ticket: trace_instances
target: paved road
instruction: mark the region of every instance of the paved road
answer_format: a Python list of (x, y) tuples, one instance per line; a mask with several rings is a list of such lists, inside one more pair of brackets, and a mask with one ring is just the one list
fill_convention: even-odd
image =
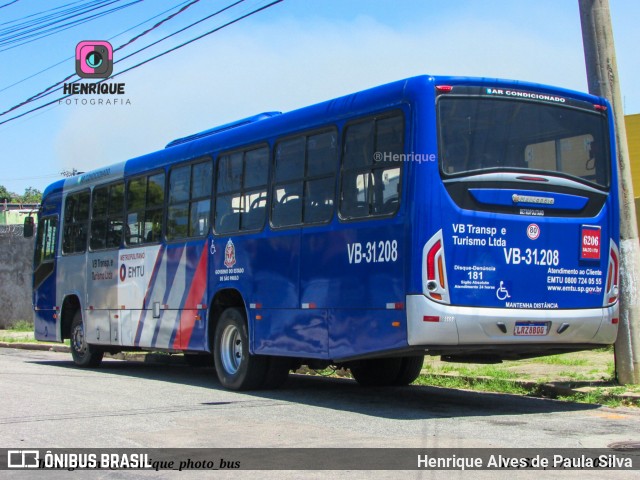
[[(0, 448), (153, 447), (411, 447), (418, 448), (461, 447), (606, 447), (615, 442), (640, 441), (640, 412), (632, 409), (614, 409), (505, 395), (487, 394), (417, 386), (383, 389), (362, 389), (351, 380), (293, 376), (282, 389), (268, 392), (239, 393), (222, 390), (212, 370), (105, 360), (99, 370), (84, 370), (73, 367), (68, 354), (0, 348)], [(86, 472), (77, 472), (78, 478), (150, 478), (159, 476), (130, 472)], [(216, 477), (243, 478), (284, 478), (282, 472), (246, 472), (216, 472)], [(338, 472), (334, 478), (398, 478), (398, 472)], [(601, 472), (556, 472), (557, 478), (604, 478)], [(474, 478), (515, 478), (511, 472), (474, 472)], [(412, 471), (403, 478), (436, 478), (435, 472)], [(305, 472), (304, 478), (327, 478), (327, 472)], [(629, 472), (607, 472), (606, 478), (629, 478)], [(537, 472), (520, 472), (519, 478), (540, 478)], [(448, 472), (448, 478), (462, 478), (465, 472)], [(61, 478), (68, 478), (69, 472), (58, 472)], [(197, 477), (183, 472), (179, 478)], [(177, 478), (169, 472), (161, 478)]]

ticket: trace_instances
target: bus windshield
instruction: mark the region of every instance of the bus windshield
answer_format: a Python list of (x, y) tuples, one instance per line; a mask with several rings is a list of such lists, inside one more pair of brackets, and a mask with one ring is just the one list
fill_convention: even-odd
[(610, 183), (610, 160), (608, 154), (607, 124), (605, 115), (576, 108), (535, 102), (496, 98), (470, 97), (455, 97), (440, 97), (438, 104), (438, 112), (440, 139), (440, 154), (442, 171), (445, 176), (489, 170), (522, 170), (561, 174), (594, 184), (602, 188), (608, 188)]

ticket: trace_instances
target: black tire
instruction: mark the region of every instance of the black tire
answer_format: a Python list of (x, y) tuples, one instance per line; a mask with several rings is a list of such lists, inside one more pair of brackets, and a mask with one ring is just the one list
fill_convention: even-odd
[(387, 386), (394, 385), (401, 372), (402, 362), (402, 358), (386, 358), (382, 359), (376, 359), (364, 360), (350, 368), (353, 376), (359, 385), (368, 387)]
[(196, 368), (206, 368), (214, 366), (213, 356), (210, 354), (198, 354), (184, 353), (183, 355), (186, 363), (190, 366)]
[(401, 363), (400, 372), (393, 385), (402, 386), (409, 385), (417, 379), (421, 372), (424, 361), (424, 356), (413, 356), (411, 357), (403, 357)]
[(218, 378), (224, 387), (233, 390), (248, 390), (261, 388), (265, 380), (269, 365), (269, 357), (252, 355), (249, 352), (249, 345), (246, 320), (244, 312), (238, 308), (232, 307), (223, 311), (217, 325), (215, 335), (214, 361)]
[(292, 364), (291, 359), (286, 357), (277, 357), (269, 357), (269, 364), (263, 384), (261, 388), (268, 389), (274, 389), (279, 387), (287, 380)]
[(99, 366), (103, 358), (104, 351), (94, 345), (87, 344), (81, 312), (79, 309), (75, 314), (72, 321), (70, 335), (70, 348), (73, 360), (76, 366), (91, 368)]

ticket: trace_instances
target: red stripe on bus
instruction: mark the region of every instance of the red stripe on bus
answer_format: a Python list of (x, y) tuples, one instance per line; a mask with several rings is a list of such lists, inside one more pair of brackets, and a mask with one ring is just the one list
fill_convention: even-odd
[(189, 344), (198, 312), (194, 311), (199, 303), (202, 303), (202, 299), (207, 285), (207, 267), (208, 249), (204, 248), (200, 258), (180, 317), (179, 330), (173, 344), (173, 348), (178, 349), (186, 349)]

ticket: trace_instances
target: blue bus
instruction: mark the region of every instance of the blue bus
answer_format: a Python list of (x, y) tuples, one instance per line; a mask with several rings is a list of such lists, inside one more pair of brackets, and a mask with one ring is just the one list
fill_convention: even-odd
[(46, 341), (70, 339), (73, 359), (78, 366), (97, 367), (106, 351), (151, 350), (182, 352), (191, 364), (213, 362), (222, 386), (238, 390), (276, 387), (300, 364), (320, 369), (333, 364), (348, 368), (361, 385), (406, 385), (418, 378), (425, 355), (439, 355), (448, 361), (496, 362), (599, 347), (615, 342), (618, 325), (619, 251), (618, 184), (611, 108), (604, 98), (538, 84), (484, 78), (417, 76), (286, 113), (268, 112), (172, 141), (160, 151), (59, 181), (46, 188), (38, 216), (33, 282), (36, 339)]

